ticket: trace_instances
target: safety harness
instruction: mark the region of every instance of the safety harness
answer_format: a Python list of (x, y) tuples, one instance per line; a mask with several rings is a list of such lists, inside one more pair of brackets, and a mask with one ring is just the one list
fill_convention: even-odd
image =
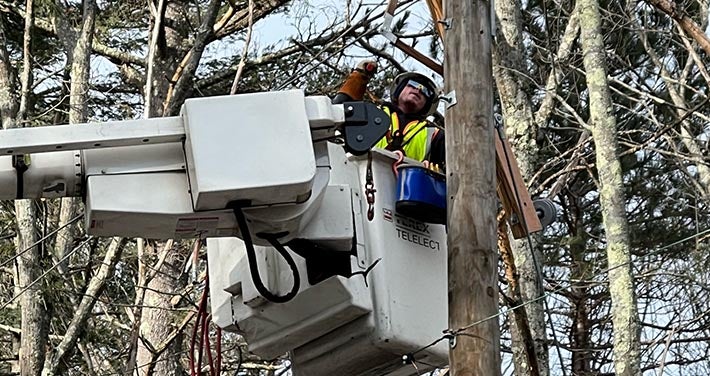
[(430, 127), (429, 121), (425, 120), (414, 120), (407, 123), (402, 130), (400, 126), (399, 118), (396, 112), (387, 106), (383, 106), (383, 110), (391, 118), (391, 126), (386, 135), (376, 146), (390, 151), (401, 150), (407, 157), (421, 161), (428, 158), (431, 140), (438, 131), (435, 127), (430, 138), (427, 133), (426, 137), (416, 137), (423, 131), (427, 132)]

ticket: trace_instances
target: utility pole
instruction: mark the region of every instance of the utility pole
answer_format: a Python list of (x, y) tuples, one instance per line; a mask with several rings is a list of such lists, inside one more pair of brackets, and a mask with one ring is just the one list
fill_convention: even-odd
[(448, 28), (444, 43), (444, 73), (446, 93), (450, 94), (455, 90), (456, 104), (445, 111), (448, 208), (448, 291), (449, 327), (456, 336), (449, 354), (450, 376), (491, 376), (500, 374), (500, 338), (498, 318), (481, 321), (495, 315), (498, 311), (497, 261), (495, 224), (496, 209), (495, 148), (493, 114), (493, 88), (491, 49), (491, 0), (444, 0), (445, 23)]

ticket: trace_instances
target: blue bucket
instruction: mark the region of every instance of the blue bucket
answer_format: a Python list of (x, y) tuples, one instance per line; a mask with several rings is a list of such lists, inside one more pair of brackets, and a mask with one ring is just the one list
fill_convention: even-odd
[(397, 213), (420, 221), (428, 223), (446, 224), (446, 183), (444, 175), (430, 170), (421, 166), (413, 165), (402, 165), (397, 167), (398, 174), (395, 206)]

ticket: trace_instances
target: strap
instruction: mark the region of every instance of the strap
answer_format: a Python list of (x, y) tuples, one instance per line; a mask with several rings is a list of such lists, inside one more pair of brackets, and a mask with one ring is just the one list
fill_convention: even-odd
[[(401, 146), (403, 147), (411, 141), (418, 133), (427, 128), (427, 120), (422, 120), (420, 121), (413, 121), (409, 123), (405, 129), (403, 136), (403, 142)], [(414, 126), (410, 127), (411, 124), (415, 124)]]
[[(396, 111), (392, 111), (389, 106), (383, 106), (384, 112), (391, 118), (391, 127), (386, 136), (387, 145), (384, 148), (391, 151), (398, 150), (404, 150), (404, 147), (416, 137), (418, 133), (427, 128), (429, 123), (427, 120), (416, 120), (410, 121), (402, 130), (400, 127), (399, 118)], [(396, 141), (395, 137), (399, 137), (399, 141)], [(427, 146), (424, 148), (428, 147), (429, 139), (427, 139)], [(397, 133), (401, 130), (401, 133)]]
[(29, 168), (29, 164), (24, 154), (18, 155), (12, 155), (12, 165), (16, 171), (17, 178), (16, 181), (16, 199), (24, 199), (24, 174)]
[(388, 146), (392, 143), (393, 139), (393, 135), (399, 128), (399, 120), (395, 110), (394, 113), (389, 106), (383, 106), (383, 110), (390, 118), (391, 122), (391, 126), (386, 135), (387, 142)]

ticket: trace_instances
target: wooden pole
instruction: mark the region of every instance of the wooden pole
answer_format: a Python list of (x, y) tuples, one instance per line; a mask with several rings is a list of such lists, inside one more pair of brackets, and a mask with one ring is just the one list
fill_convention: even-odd
[(444, 13), (450, 24), (444, 43), (444, 65), (445, 91), (449, 93), (455, 90), (457, 103), (446, 110), (446, 142), (448, 209), (448, 235), (449, 327), (456, 335), (455, 344), (450, 350), (450, 376), (500, 375), (500, 337), (498, 319), (492, 318), (476, 325), (472, 324), (493, 316), (498, 312), (496, 233), (496, 195), (495, 148), (493, 114), (493, 86), (491, 54), (491, 4), (489, 0), (444, 0)]

